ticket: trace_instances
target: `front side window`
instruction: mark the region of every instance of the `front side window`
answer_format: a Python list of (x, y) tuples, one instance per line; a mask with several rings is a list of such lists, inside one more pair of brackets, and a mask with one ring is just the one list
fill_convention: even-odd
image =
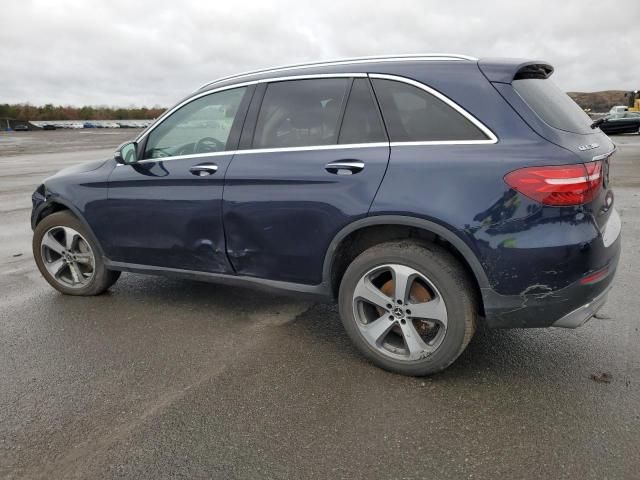
[(342, 78), (327, 78), (276, 82), (269, 84), (265, 93), (257, 120), (252, 146), (257, 149), (262, 148), (279, 148), (330, 145), (337, 143), (339, 121), (350, 79)]
[(443, 101), (426, 91), (406, 83), (384, 79), (372, 79), (375, 92), (380, 104), (391, 142), (426, 141), (487, 140), (488, 138), (480, 129), (464, 116)]
[(227, 146), (227, 141), (239, 106), (246, 91), (244, 87), (207, 95), (199, 98), (182, 107), (167, 118), (150, 133), (146, 142), (144, 158), (154, 158), (224, 151)]

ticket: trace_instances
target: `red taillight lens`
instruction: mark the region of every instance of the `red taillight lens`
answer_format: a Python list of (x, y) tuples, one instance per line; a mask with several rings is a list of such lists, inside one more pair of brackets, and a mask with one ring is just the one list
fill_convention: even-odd
[(578, 205), (590, 202), (597, 194), (602, 184), (602, 161), (598, 161), (585, 164), (576, 164), (557, 166), (527, 167), (511, 172), (503, 178), (510, 187), (528, 197), (547, 205), (562, 206)]
[(594, 283), (600, 280), (605, 277), (608, 273), (608, 267), (606, 267), (602, 269), (581, 279), (580, 282), (582, 284), (589, 284)]

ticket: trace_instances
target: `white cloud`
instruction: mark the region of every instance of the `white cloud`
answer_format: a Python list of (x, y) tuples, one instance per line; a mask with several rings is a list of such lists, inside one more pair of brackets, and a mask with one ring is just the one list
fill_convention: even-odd
[(25, 0), (4, 2), (0, 15), (0, 102), (115, 105), (169, 105), (203, 83), (220, 76), (258, 68), (308, 60), (389, 53), (446, 52), (464, 53), (480, 57), (495, 56), (538, 58), (550, 61), (556, 68), (555, 81), (566, 90), (640, 89), (640, 63), (636, 52), (640, 43), (640, 2), (634, 0), (611, 2), (575, 0), (523, 2), (506, 1), (488, 2), (405, 0), (381, 1), (296, 1), (272, 2), (256, 1), (234, 2), (184, 0), (173, 2), (115, 0), (102, 2)]

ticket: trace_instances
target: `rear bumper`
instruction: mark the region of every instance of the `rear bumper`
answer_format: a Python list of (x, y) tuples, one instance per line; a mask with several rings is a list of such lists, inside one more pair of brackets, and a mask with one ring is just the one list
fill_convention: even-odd
[(487, 326), (494, 328), (515, 328), (558, 327), (575, 328), (583, 324), (594, 315), (605, 302), (614, 278), (620, 255), (620, 238), (618, 237), (608, 248), (611, 256), (606, 266), (606, 274), (593, 283), (584, 283), (580, 280), (564, 288), (553, 290), (545, 285), (538, 284), (532, 285), (518, 295), (501, 295), (490, 289), (482, 289)]
[(552, 324), (553, 327), (574, 328), (581, 326), (594, 316), (606, 302), (611, 285), (609, 285), (604, 291), (591, 301), (567, 314)]

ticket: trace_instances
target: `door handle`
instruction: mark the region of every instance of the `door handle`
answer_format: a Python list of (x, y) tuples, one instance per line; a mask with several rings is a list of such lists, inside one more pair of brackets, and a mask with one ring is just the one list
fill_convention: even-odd
[(349, 175), (357, 173), (363, 170), (365, 166), (364, 162), (356, 160), (345, 160), (341, 161), (332, 162), (326, 165), (325, 168), (329, 173), (340, 175)]
[(207, 163), (205, 164), (201, 164), (193, 166), (189, 170), (193, 175), (200, 176), (205, 176), (213, 174), (218, 170), (218, 165), (211, 163)]

